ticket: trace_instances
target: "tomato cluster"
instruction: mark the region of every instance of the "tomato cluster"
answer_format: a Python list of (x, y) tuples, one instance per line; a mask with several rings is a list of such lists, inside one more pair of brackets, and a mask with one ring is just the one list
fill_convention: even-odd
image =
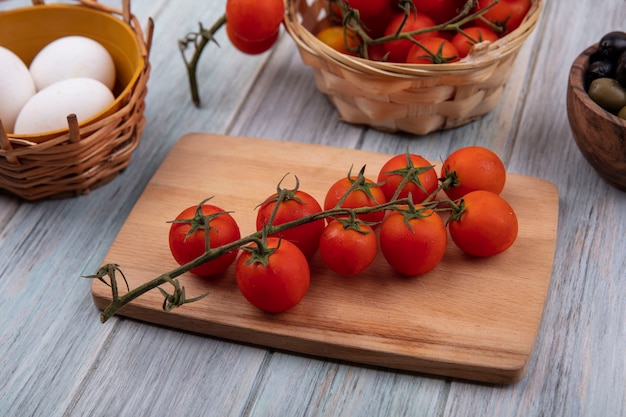
[(495, 41), (514, 30), (521, 24), (531, 8), (531, 0), (343, 0), (330, 0), (329, 26), (316, 33), (317, 38), (340, 52), (380, 61), (403, 63), (428, 64), (440, 64), (458, 61), (468, 55), (473, 45), (485, 41)]
[[(493, 42), (517, 28), (531, 9), (531, 0), (329, 0), (328, 23), (316, 34), (317, 38), (339, 52), (380, 61), (423, 64), (437, 64), (454, 62), (467, 56), (474, 45), (484, 41)], [(226, 33), (231, 43), (242, 52), (249, 54), (259, 54), (271, 48), (277, 40), (284, 13), (284, 4), (282, 0), (226, 0)]]
[(626, 119), (626, 33), (621, 31), (614, 31), (606, 34), (599, 40), (597, 52), (590, 57), (590, 64), (586, 76), (586, 86), (589, 96), (601, 107), (623, 119)]
[(391, 269), (402, 275), (421, 276), (436, 268), (444, 257), (448, 246), (448, 236), (466, 254), (481, 257), (497, 255), (510, 247), (517, 237), (518, 225), (515, 212), (509, 203), (500, 196), (506, 180), (504, 164), (494, 152), (479, 146), (468, 146), (452, 152), (444, 161), (439, 172), (422, 156), (409, 153), (393, 156), (380, 168), (376, 181), (365, 176), (365, 166), (354, 176), (350, 170), (346, 176), (329, 185), (322, 207), (311, 194), (299, 189), (297, 177), (295, 189), (285, 189), (278, 185), (277, 190), (257, 207), (256, 226), (257, 232), (241, 240), (239, 228), (230, 213), (205, 201), (184, 210), (171, 222), (169, 240), (172, 255), (181, 266), (213, 252), (215, 256), (189, 270), (196, 275), (207, 277), (221, 274), (234, 263), (237, 284), (244, 298), (263, 311), (277, 313), (295, 307), (305, 295), (310, 285), (310, 263), (317, 254), (325, 266), (340, 276), (357, 275), (371, 266), (379, 252)]

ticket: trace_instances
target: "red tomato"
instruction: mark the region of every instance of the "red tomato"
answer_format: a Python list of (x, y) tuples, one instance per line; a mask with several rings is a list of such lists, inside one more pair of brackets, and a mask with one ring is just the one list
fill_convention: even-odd
[(406, 60), (407, 63), (418, 64), (442, 64), (454, 62), (459, 60), (459, 53), (451, 42), (441, 37), (429, 37), (420, 40), (421, 45), (413, 45), (409, 51)]
[(256, 307), (266, 312), (277, 313), (285, 311), (295, 307), (307, 293), (310, 282), (310, 271), (308, 263), (304, 255), (295, 245), (288, 241), (273, 237), (268, 237), (266, 243), (267, 249), (258, 254), (258, 246), (254, 243), (249, 246), (256, 249), (251, 252), (244, 249), (236, 263), (236, 280), (240, 291), (246, 300)]
[[(519, 27), (525, 17), (530, 9), (531, 5), (531, 0), (499, 0), (497, 4), (485, 12), (482, 16), (487, 20), (504, 30), (502, 34), (508, 33)], [(485, 8), (494, 2), (494, 0), (477, 0), (475, 10), (479, 11)]]
[(235, 34), (244, 41), (256, 43), (266, 40), (276, 35), (282, 22), (284, 14), (284, 5), (283, 0), (227, 0), (225, 14), (231, 33)]
[(370, 37), (375, 38), (383, 36), (388, 22), (389, 22), (393, 14), (392, 4), (387, 0), (350, 0), (349, 3), (351, 8), (359, 11), (360, 18), (364, 28)]
[(412, 0), (418, 12), (424, 13), (429, 16), (438, 24), (444, 23), (456, 17), (460, 12), (467, 0)]
[(365, 19), (366, 20), (370, 19), (379, 18), (388, 10), (390, 10), (390, 4), (389, 0), (349, 0), (348, 2), (351, 9), (358, 10), (361, 19)]
[[(169, 247), (174, 258), (181, 266), (197, 258), (207, 251), (205, 234), (208, 227), (210, 248), (215, 248), (240, 239), (240, 231), (238, 225), (231, 215), (225, 212), (221, 208), (208, 204), (202, 204), (200, 214), (197, 206), (189, 207), (181, 212), (172, 223), (169, 232)], [(234, 250), (191, 270), (194, 274), (206, 277), (218, 274), (226, 270), (235, 260), (238, 251)]]
[[(382, 36), (386, 27), (388, 21), (390, 20), (393, 13), (392, 4), (389, 0), (350, 0), (348, 6), (353, 10), (357, 11), (363, 28), (371, 38), (377, 38)], [(329, 4), (330, 7), (329, 18), (332, 24), (343, 24), (343, 14), (340, 8), (336, 3), (331, 1)]]
[(498, 40), (500, 36), (488, 28), (478, 26), (474, 26), (463, 29), (464, 33), (459, 31), (452, 39), (451, 42), (456, 48), (461, 59), (469, 54), (472, 47), (476, 44), (485, 41), (494, 42)]
[(325, 229), (320, 240), (320, 254), (323, 261), (326, 266), (333, 271), (341, 275), (348, 276), (357, 274), (367, 269), (372, 263), (376, 256), (378, 247), (376, 234), (370, 226), (360, 222), (345, 222), (337, 220), (332, 220)]
[(347, 29), (340, 25), (333, 25), (321, 30), (316, 36), (318, 39), (332, 48), (342, 53), (350, 55), (356, 55), (356, 51), (359, 46), (356, 35), (353, 31)]
[(448, 225), (451, 237), (455, 244), (463, 251), (468, 254), (481, 257), (491, 256), (501, 253), (510, 247), (517, 238), (518, 230), (518, 223), (516, 213), (507, 201), (497, 194), (489, 191), (480, 190), (468, 193), (463, 197), (460, 212), (451, 216)]
[[(435, 268), (442, 260), (446, 250), (447, 242), (447, 233), (445, 224), (439, 215), (430, 210), (424, 210), (421, 215), (417, 214), (406, 218), (406, 213), (394, 211), (387, 216), (380, 227), (380, 245), (382, 253), (391, 267), (399, 273), (410, 276), (417, 276), (425, 274)], [(416, 206), (419, 212), (423, 207)]]
[[(279, 225), (311, 215), (322, 211), (321, 207), (314, 197), (304, 191), (299, 190), (289, 193), (286, 199), (281, 202), (276, 212), (272, 225)], [(321, 219), (316, 221), (307, 223), (283, 231), (273, 236), (283, 238), (295, 244), (303, 253), (309, 259), (318, 249), (320, 237), (324, 230), (325, 226), (325, 221)], [(267, 199), (259, 208), (257, 213), (256, 224), (257, 231), (262, 229), (264, 225), (269, 223), (276, 206), (276, 201), (277, 193)]]
[[(414, 44), (410, 40), (404, 39), (399, 39), (388, 41), (383, 44), (388, 57), (388, 62), (405, 62), (409, 51)], [(411, 12), (402, 28), (401, 33), (407, 33), (435, 26), (435, 22), (428, 16), (422, 13)], [(386, 28), (384, 34), (386, 36), (392, 36), (396, 34), (401, 26), (405, 16), (403, 13), (395, 13)], [(414, 39), (419, 40), (429, 37), (439, 36), (439, 31), (432, 31), (413, 36)]]
[[(365, 179), (365, 183), (358, 188), (350, 192), (341, 205), (342, 208), (351, 208), (370, 207), (385, 203), (386, 199), (382, 190), (379, 186), (369, 179)], [(326, 195), (324, 203), (324, 210), (328, 210), (336, 207), (340, 200), (347, 192), (358, 177), (352, 175), (350, 178), (346, 177), (335, 182), (329, 189)], [(370, 213), (357, 215), (359, 219), (365, 222), (377, 223), (381, 221), (385, 215), (384, 211), (380, 211)]]
[(400, 154), (391, 158), (384, 164), (379, 173), (377, 181), (378, 181), (388, 202), (392, 199), (404, 177), (413, 169), (415, 169), (409, 180), (403, 187), (397, 198), (406, 198), (410, 192), (412, 196), (412, 201), (416, 204), (420, 204), (438, 188), (438, 176), (432, 164), (420, 155), (410, 154)]
[(451, 153), (444, 162), (441, 169), (441, 178), (451, 177), (452, 183), (448, 188), (444, 186), (444, 190), (450, 199), (456, 200), (462, 197), (469, 192), (479, 190), (485, 190), (500, 194), (504, 187), (506, 180), (506, 169), (501, 159), (495, 153), (488, 149), (480, 146), (468, 146), (457, 150)]
[(367, 48), (367, 58), (373, 61), (377, 61), (382, 62), (386, 61), (386, 52), (383, 44), (372, 44), (364, 46)]
[(231, 27), (227, 22), (225, 26), (227, 35), (231, 43), (240, 51), (244, 53), (253, 55), (262, 53), (270, 49), (276, 42), (278, 38), (279, 33), (277, 30), (275, 34), (266, 39), (257, 42), (249, 41), (239, 37), (237, 34), (232, 32)]

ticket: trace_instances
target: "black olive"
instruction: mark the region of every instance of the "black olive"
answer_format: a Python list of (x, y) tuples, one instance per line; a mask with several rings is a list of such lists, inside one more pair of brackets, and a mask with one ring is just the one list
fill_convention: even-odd
[(617, 65), (616, 65), (614, 78), (622, 85), (622, 87), (626, 88), (626, 52), (623, 52), (620, 56), (617, 61)]
[(599, 49), (596, 49), (589, 57), (589, 63), (593, 63), (597, 61), (607, 60), (607, 58), (603, 55)]
[(599, 60), (601, 61), (596, 61), (590, 64), (586, 76), (586, 85), (588, 85), (594, 80), (598, 78), (615, 78), (615, 65), (612, 61), (606, 60)]
[(598, 48), (601, 55), (610, 60), (614, 60), (622, 54), (626, 49), (626, 32), (616, 31), (605, 34), (602, 38), (599, 43)]

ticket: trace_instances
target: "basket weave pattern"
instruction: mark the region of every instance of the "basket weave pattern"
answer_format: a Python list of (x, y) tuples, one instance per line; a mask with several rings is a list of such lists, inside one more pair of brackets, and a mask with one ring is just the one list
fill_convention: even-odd
[(350, 123), (368, 125), (382, 131), (402, 131), (420, 135), (461, 126), (486, 114), (495, 107), (510, 76), (519, 50), (536, 25), (541, 11), (543, 0), (533, 0), (531, 9), (523, 23), (516, 30), (494, 43), (487, 42), (477, 45), (468, 57), (459, 62), (433, 65), (402, 64), (372, 61), (341, 54), (318, 40), (314, 35), (328, 25), (328, 0), (287, 0), (285, 23), (287, 30), (296, 43), (303, 62), (313, 68), (317, 88), (328, 97), (338, 110), (341, 119)]
[[(79, 126), (74, 115), (68, 115), (68, 129), (39, 143), (8, 135), (0, 125), (0, 189), (30, 201), (48, 198), (61, 198), (85, 194), (115, 178), (129, 164), (132, 153), (139, 143), (145, 124), (144, 110), (150, 67), (148, 59), (153, 26), (150, 20), (145, 40), (143, 32), (134, 15), (130, 13), (129, 1), (123, 0), (123, 10), (119, 10), (91, 1), (82, 1), (75, 7), (87, 7), (121, 16), (136, 34), (143, 59), (144, 65), (138, 78), (134, 80), (129, 93), (115, 112), (94, 122)], [(42, 2), (33, 0), (35, 8)]]

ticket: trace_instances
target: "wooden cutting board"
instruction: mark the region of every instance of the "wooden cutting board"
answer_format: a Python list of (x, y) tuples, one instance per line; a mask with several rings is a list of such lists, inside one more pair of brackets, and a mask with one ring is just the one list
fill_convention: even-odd
[[(120, 310), (120, 315), (184, 330), (283, 350), (396, 369), (435, 374), (493, 383), (512, 383), (524, 375), (538, 332), (551, 275), (558, 218), (558, 191), (552, 183), (537, 178), (509, 174), (503, 194), (517, 212), (519, 223), (519, 237), (508, 251), (495, 257), (480, 259), (464, 255), (450, 242), (443, 263), (423, 277), (409, 278), (395, 274), (380, 255), (369, 270), (355, 277), (342, 277), (325, 268), (318, 256), (313, 259), (311, 287), (303, 301), (293, 309), (281, 314), (263, 313), (248, 303), (238, 291), (232, 269), (222, 277), (206, 280), (187, 274), (180, 277), (189, 298), (208, 292), (204, 299), (167, 312), (161, 310), (163, 299), (159, 291), (153, 290)], [(103, 263), (118, 263), (133, 288), (177, 266), (168, 249), (169, 223), (183, 209), (214, 195), (212, 203), (232, 212), (244, 235), (254, 232), (255, 207), (276, 190), (277, 184), (286, 173), (298, 175), (301, 188), (322, 202), (329, 184), (346, 175), (351, 165), (357, 170), (366, 163), (366, 175), (375, 179), (379, 170), (390, 155), (308, 144), (205, 134), (187, 134), (176, 144), (143, 192), (119, 233)], [(95, 306), (103, 310), (112, 299), (109, 288), (94, 279), (92, 293)], [(293, 187), (288, 176), (282, 186)]]

